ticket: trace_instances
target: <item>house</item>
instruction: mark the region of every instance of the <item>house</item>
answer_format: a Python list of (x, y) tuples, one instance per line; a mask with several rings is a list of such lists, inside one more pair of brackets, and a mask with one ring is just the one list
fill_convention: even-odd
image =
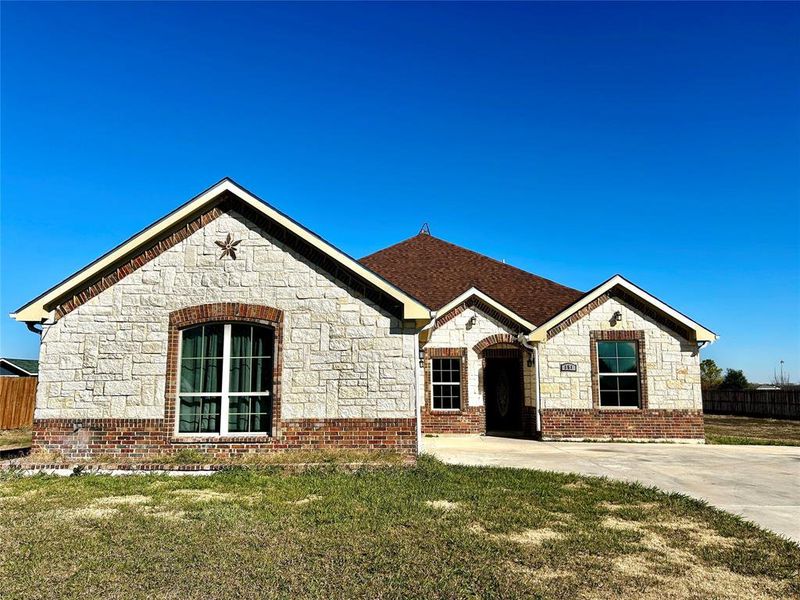
[(300, 448), (367, 448), (415, 452), (425, 433), (480, 433), (537, 436), (547, 439), (636, 439), (703, 440), (699, 351), (715, 334), (618, 275), (585, 293), (536, 276), (423, 233), (357, 261), (226, 178), (10, 315), (41, 335), (40, 370), (34, 426), (34, 446), (73, 458), (97, 455), (142, 458), (188, 448), (221, 455)]
[(38, 361), (34, 359), (26, 359), (6, 358), (0, 357), (0, 377), (8, 376), (9, 377), (36, 377), (38, 373)]

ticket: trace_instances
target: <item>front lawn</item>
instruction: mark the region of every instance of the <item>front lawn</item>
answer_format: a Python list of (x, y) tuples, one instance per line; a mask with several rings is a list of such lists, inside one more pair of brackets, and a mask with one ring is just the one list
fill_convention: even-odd
[(696, 501), (624, 483), (544, 472), (448, 466), (424, 456), (414, 468), (393, 467), (350, 474), (331, 469), (292, 474), (280, 471), (236, 469), (206, 477), (171, 477), (162, 475), (53, 477), (0, 475), (0, 596), (11, 598), (504, 598), (783, 598), (800, 595), (800, 547)]
[(714, 444), (744, 444), (767, 445), (785, 445), (796, 446), (800, 445), (800, 421), (730, 416), (704, 415), (706, 442)]

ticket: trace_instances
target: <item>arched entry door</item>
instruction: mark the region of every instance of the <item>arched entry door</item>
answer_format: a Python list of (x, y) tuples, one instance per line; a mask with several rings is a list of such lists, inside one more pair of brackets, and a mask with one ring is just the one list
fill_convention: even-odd
[(523, 435), (523, 397), (522, 374), (522, 352), (518, 349), (495, 349), (489, 348), (484, 351), (484, 395), (486, 414), (486, 426), (487, 434), (504, 435)]

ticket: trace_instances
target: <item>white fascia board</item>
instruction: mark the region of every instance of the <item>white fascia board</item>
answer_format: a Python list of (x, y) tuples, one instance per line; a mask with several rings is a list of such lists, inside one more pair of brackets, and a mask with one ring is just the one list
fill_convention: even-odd
[(570, 316), (611, 289), (618, 286), (626, 290), (695, 332), (697, 341), (712, 343), (719, 338), (716, 334), (681, 313), (637, 286), (620, 275), (616, 275), (589, 292), (575, 303), (551, 318), (528, 336), (530, 341), (537, 342), (546, 340), (548, 330), (557, 325)]
[(438, 315), (445, 315), (451, 310), (455, 308), (471, 297), (475, 296), (493, 308), (521, 325), (532, 332), (537, 327), (499, 302), (495, 300), (477, 288), (472, 287), (451, 301), (435, 313)]
[(90, 264), (10, 315), (14, 320), (28, 322), (40, 322), (50, 317), (52, 313), (44, 308), (74, 288), (89, 281), (95, 276), (114, 265), (116, 261), (153, 240), (163, 232), (175, 226), (226, 191), (232, 193), (249, 205), (317, 248), (379, 289), (402, 303), (405, 319), (427, 320), (431, 318), (430, 310), (424, 305), (295, 221), (261, 200), (231, 180), (226, 178)]

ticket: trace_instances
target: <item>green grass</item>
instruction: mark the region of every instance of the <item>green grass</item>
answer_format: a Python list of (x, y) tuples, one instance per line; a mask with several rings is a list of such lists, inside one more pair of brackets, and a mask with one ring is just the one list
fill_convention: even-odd
[(800, 446), (800, 421), (712, 415), (705, 415), (706, 442), (713, 444), (773, 445), (790, 446)]
[(235, 469), (207, 477), (170, 477), (161, 475), (52, 477), (0, 475), (0, 596), (11, 598), (557, 598), (783, 598), (800, 595), (800, 547), (696, 501), (625, 483), (545, 472), (449, 466), (423, 456), (414, 468), (394, 467), (346, 474), (331, 467), (292, 475), (277, 469)]
[(31, 441), (31, 428), (23, 428), (21, 429), (0, 430), (0, 449), (19, 446), (30, 445)]

